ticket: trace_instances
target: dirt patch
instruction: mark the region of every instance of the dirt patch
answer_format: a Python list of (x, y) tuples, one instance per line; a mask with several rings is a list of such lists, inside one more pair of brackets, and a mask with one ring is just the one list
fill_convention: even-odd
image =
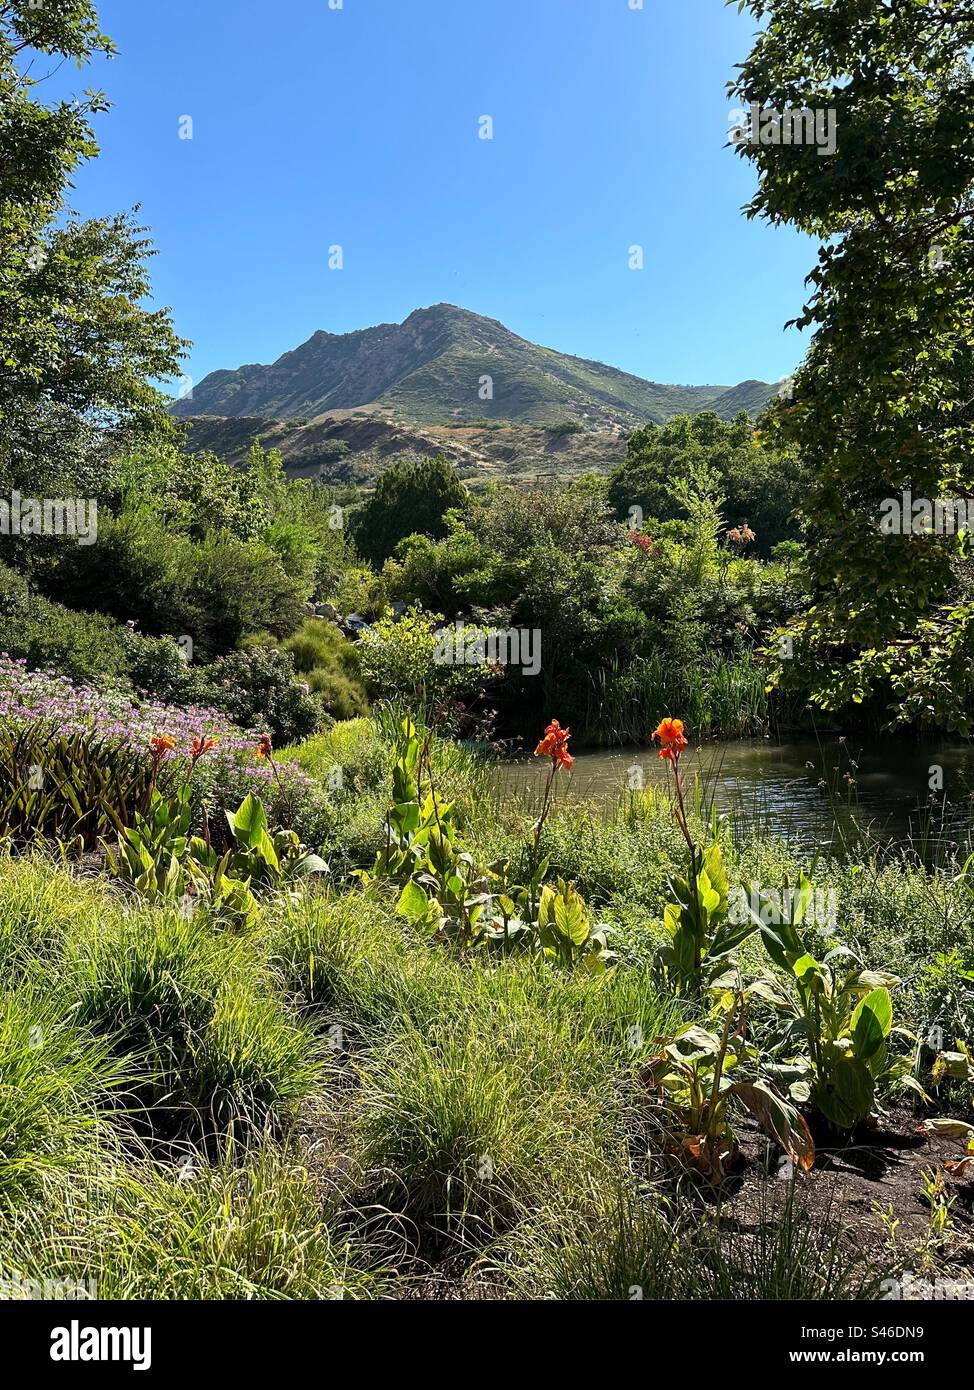
[[(919, 1118), (909, 1109), (899, 1109), (843, 1137), (822, 1127), (815, 1132), (816, 1160), (812, 1172), (798, 1174), (798, 1195), (810, 1215), (840, 1232), (842, 1243), (860, 1258), (877, 1267), (895, 1262), (896, 1254), (909, 1266), (912, 1254), (924, 1246), (931, 1233), (931, 1202), (924, 1194), (924, 1173), (935, 1174), (962, 1155), (956, 1144), (918, 1133)], [(739, 1221), (754, 1220), (780, 1183), (790, 1178), (789, 1166), (756, 1126), (746, 1125), (739, 1131), (742, 1153), (731, 1187), (730, 1210)], [(943, 1197), (949, 1201), (949, 1228), (934, 1263), (948, 1273), (974, 1268), (974, 1181), (944, 1178)], [(895, 1228), (885, 1216), (891, 1210)]]

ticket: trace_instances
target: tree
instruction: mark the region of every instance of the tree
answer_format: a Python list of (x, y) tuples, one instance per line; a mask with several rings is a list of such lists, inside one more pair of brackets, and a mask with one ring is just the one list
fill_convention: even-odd
[(100, 31), (91, 0), (64, 0), (35, 7), (26, 0), (0, 0), (0, 485), (43, 496), (45, 487), (56, 487), (56, 497), (83, 490), (97, 467), (99, 448), (106, 438), (132, 440), (166, 428), (165, 400), (153, 382), (175, 374), (185, 344), (173, 332), (168, 309), (151, 311), (142, 304), (150, 289), (144, 260), (152, 250), (135, 218), (128, 213), (83, 222), (64, 206), (73, 173), (97, 153), (89, 118), (109, 106), (102, 93), (87, 91), (83, 99), (45, 105), (35, 96), (41, 79), (32, 70), (46, 58), (72, 60), (80, 66), (97, 53), (114, 55), (114, 46)]
[(424, 534), (436, 539), (446, 534), (445, 515), (449, 510), (466, 506), (466, 494), (453, 464), (443, 455), (417, 462), (401, 461), (390, 466), (379, 478), (373, 495), (360, 513), (355, 531), (355, 540), (361, 554), (378, 568), (390, 557), (399, 541), (412, 534)]
[(732, 90), (742, 107), (833, 111), (838, 151), (829, 157), (812, 144), (740, 144), (739, 153), (756, 164), (761, 178), (747, 215), (791, 225), (823, 242), (810, 278), (811, 293), (797, 324), (816, 328), (807, 359), (795, 378), (793, 397), (773, 409), (767, 438), (799, 447), (812, 479), (804, 507), (815, 602), (782, 637), (779, 679), (808, 684), (814, 702), (828, 709), (879, 698), (891, 706), (893, 721), (928, 720), (968, 733), (974, 692), (974, 594), (960, 562), (968, 544), (963, 536), (881, 533), (882, 502), (906, 492), (927, 500), (974, 495), (974, 232), (974, 78), (968, 56), (974, 43), (973, 0), (831, 0), (746, 0), (745, 6), (763, 26)]
[(610, 476), (608, 497), (618, 520), (629, 521), (631, 508), (638, 507), (645, 518), (663, 522), (681, 517), (684, 513), (677, 485), (690, 482), (695, 472), (707, 468), (715, 472), (724, 501), (724, 512), (730, 524), (747, 521), (756, 533), (760, 552), (768, 555), (775, 544), (798, 534), (793, 515), (800, 500), (805, 473), (794, 453), (760, 448), (751, 418), (743, 411), (733, 422), (724, 422), (715, 412), (703, 412), (694, 417), (680, 414), (659, 427), (651, 422), (635, 430), (628, 440), (626, 457)]

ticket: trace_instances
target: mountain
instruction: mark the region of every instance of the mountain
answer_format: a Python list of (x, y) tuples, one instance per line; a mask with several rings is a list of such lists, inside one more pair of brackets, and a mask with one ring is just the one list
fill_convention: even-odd
[(608, 366), (541, 347), (515, 335), (499, 322), (446, 303), (414, 311), (400, 324), (386, 324), (341, 335), (320, 331), (269, 366), (256, 364), (211, 373), (171, 409), (181, 417), (255, 417), (279, 421), (302, 421), (359, 408), (410, 426), (444, 426), (493, 422), (544, 427), (573, 422), (595, 431), (626, 429), (649, 419), (660, 423), (678, 413), (714, 409), (727, 420), (743, 409), (757, 415), (774, 392), (774, 386), (751, 379), (732, 387), (660, 385)]

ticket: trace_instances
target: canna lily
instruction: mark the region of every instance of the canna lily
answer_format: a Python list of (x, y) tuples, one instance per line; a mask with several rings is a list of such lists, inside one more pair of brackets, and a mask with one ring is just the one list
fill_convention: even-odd
[[(700, 910), (697, 879), (700, 861), (699, 854), (688, 820), (685, 803), (683, 780), (680, 767), (680, 758), (688, 743), (682, 720), (669, 717), (664, 717), (651, 737), (660, 743), (659, 757), (672, 765), (676, 798), (673, 807), (675, 819), (689, 851), (689, 867), (688, 884), (695, 914), (699, 918)], [(695, 970), (699, 970), (700, 961), (698, 956), (695, 960)]]
[(265, 733), (261, 735), (260, 741), (255, 751), (255, 756), (259, 759), (264, 759), (271, 760), (272, 756), (272, 740), (269, 734)]
[(551, 759), (551, 766), (548, 773), (541, 813), (533, 828), (534, 834), (534, 851), (537, 856), (541, 833), (551, 807), (554, 776), (560, 767), (569, 772), (573, 766), (574, 760), (568, 751), (569, 729), (561, 727), (558, 720), (553, 720), (546, 726), (543, 737), (534, 750), (534, 757), (544, 756)]
[(150, 736), (149, 743), (151, 751), (151, 775), (148, 794), (150, 803), (154, 796), (157, 781), (165, 756), (177, 745), (177, 739), (169, 734), (158, 734)]
[(217, 744), (217, 738), (209, 738), (197, 737), (191, 746), (191, 758), (194, 763)]
[(651, 738), (660, 742), (659, 757), (676, 765), (679, 758), (688, 743), (684, 733), (684, 725), (681, 720), (668, 717), (662, 719)]
[(570, 729), (562, 729), (558, 720), (552, 720), (546, 728), (544, 736), (535, 749), (534, 756), (544, 756), (552, 758), (553, 770), (563, 768), (568, 771), (573, 767), (574, 759), (568, 752), (567, 744), (570, 737)]

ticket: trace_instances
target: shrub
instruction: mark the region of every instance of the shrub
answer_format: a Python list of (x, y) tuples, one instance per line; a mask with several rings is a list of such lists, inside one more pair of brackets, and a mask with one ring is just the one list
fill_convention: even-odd
[(283, 644), (283, 650), (292, 657), (299, 672), (306, 676), (311, 691), (321, 697), (322, 705), (333, 718), (350, 719), (365, 712), (368, 704), (364, 689), (359, 679), (360, 667), (359, 645), (348, 641), (337, 627), (323, 620), (309, 618), (301, 629)]
[(198, 658), (206, 659), (231, 650), (245, 633), (265, 628), (283, 637), (299, 626), (308, 594), (302, 580), (289, 577), (275, 551), (257, 542), (239, 540), (228, 534), (208, 535), (199, 542), (169, 531), (154, 518), (142, 512), (104, 520), (97, 544), (67, 552), (48, 582), (57, 585), (58, 593), (124, 621), (134, 620), (140, 629), (153, 635), (191, 636)]
[(325, 709), (334, 719), (348, 720), (363, 714), (368, 709), (368, 703), (360, 685), (347, 677), (337, 673), (321, 670), (315, 670), (309, 674), (308, 681), (311, 691), (320, 698)]
[(355, 541), (362, 555), (378, 568), (391, 556), (398, 542), (410, 534), (421, 533), (436, 537), (446, 533), (444, 517), (448, 509), (465, 507), (466, 494), (453, 464), (442, 455), (419, 462), (398, 462), (391, 465), (378, 479), (374, 494), (358, 516), (355, 532)]
[(323, 619), (308, 618), (298, 631), (282, 643), (283, 650), (291, 654), (297, 670), (303, 673), (308, 673), (316, 669), (337, 670), (349, 676), (358, 675), (360, 665), (358, 644), (349, 641), (337, 626)]
[(4, 644), (9, 656), (23, 659), (33, 668), (53, 666), (74, 679), (87, 680), (106, 677), (125, 684), (139, 643), (137, 635), (103, 614), (75, 611), (33, 592), (21, 575), (0, 564), (0, 616), (3, 620)]
[(322, 726), (326, 706), (316, 693), (305, 689), (296, 681), (293, 657), (288, 651), (254, 647), (244, 651), (230, 653), (195, 673), (197, 697), (201, 703), (210, 703), (243, 728), (269, 729), (277, 742), (291, 742), (306, 738)]

